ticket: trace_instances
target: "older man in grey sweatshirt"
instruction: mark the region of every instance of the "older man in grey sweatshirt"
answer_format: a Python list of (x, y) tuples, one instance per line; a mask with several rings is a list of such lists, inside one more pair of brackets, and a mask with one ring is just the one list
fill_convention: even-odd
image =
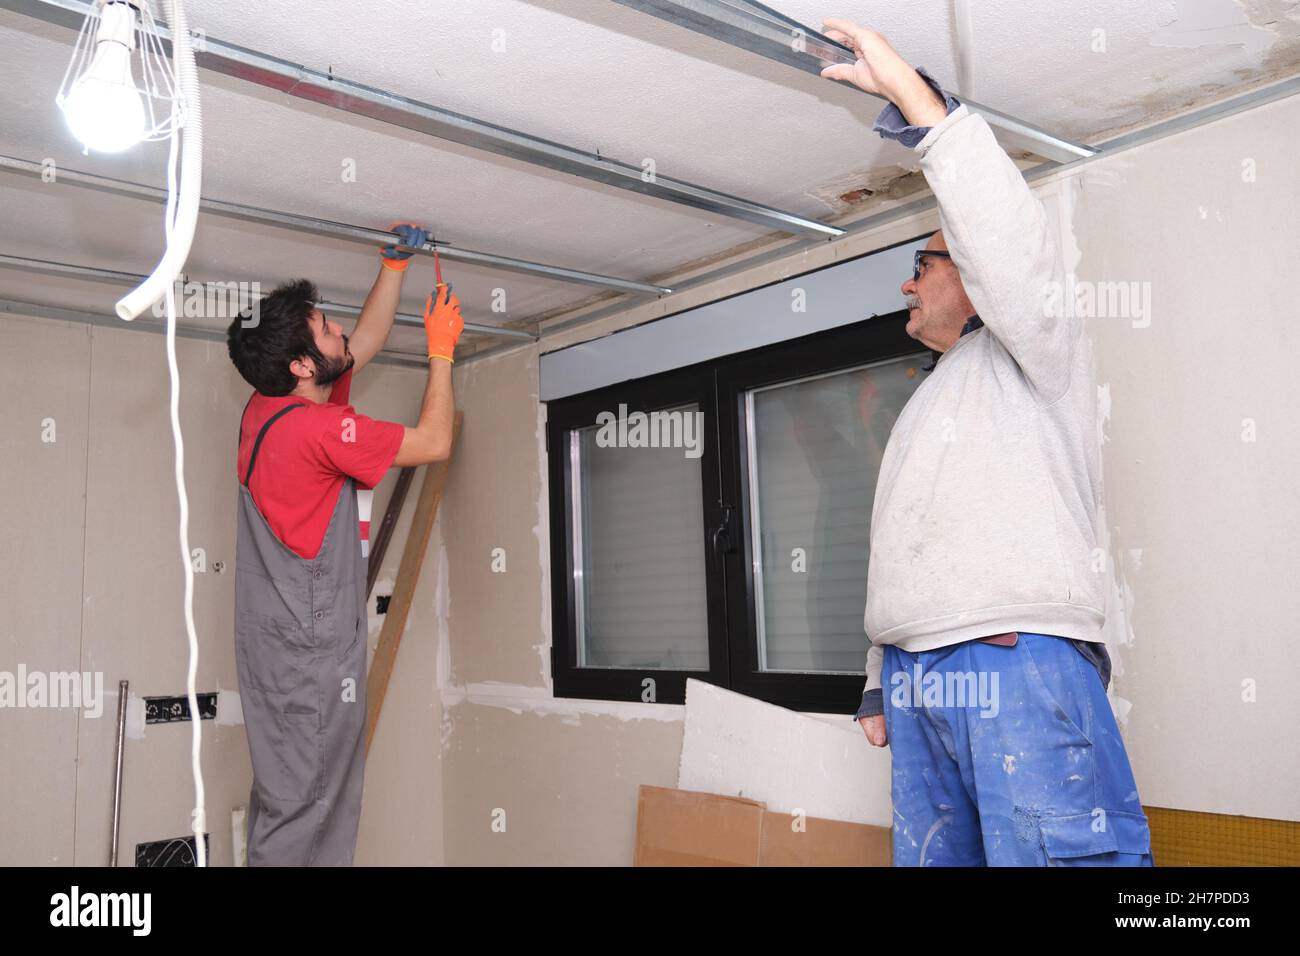
[(872, 516), (865, 627), (871, 642), (860, 721), (871, 743), (892, 748), (894, 865), (1151, 865), (1149, 833), (1125, 750), (1106, 696), (1110, 665), (1102, 640), (1103, 582), (1094, 558), (1101, 481), (1091, 351), (1074, 310), (1049, 308), (1050, 289), (1063, 287), (1062, 264), (1044, 211), (984, 121), (901, 58), (881, 35), (846, 21), (827, 20), (826, 34), (856, 51), (857, 63), (828, 67), (822, 75), (856, 85), (891, 101), (874, 128), (920, 153), (923, 172), (938, 201), (942, 228), (916, 256), (913, 277), (901, 286), (909, 307), (908, 334), (939, 354), (930, 373), (900, 413), (882, 460)]

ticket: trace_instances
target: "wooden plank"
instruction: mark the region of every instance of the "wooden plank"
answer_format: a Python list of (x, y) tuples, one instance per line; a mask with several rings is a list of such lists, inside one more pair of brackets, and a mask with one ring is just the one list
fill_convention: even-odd
[(376, 730), (379, 717), (426, 553), (462, 423), (462, 412), (457, 412), (454, 419), (451, 450), (448, 459), (427, 466), (414, 517), (404, 548), (397, 579), (367, 680), (367, 730), (366, 749), (368, 755)]

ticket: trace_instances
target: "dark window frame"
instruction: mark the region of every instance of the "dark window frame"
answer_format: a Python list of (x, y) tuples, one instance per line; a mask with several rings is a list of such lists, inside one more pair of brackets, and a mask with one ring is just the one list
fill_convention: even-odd
[[(725, 686), (728, 679), (725, 646), (713, 637), (726, 628), (722, 578), (705, 529), (718, 525), (720, 500), (716, 395), (710, 370), (701, 364), (577, 395), (548, 404), (547, 434), (553, 612), (552, 671), (555, 696), (636, 701), (648, 697), (656, 702), (684, 703), (686, 678), (694, 677)], [(660, 410), (692, 402), (698, 403), (704, 419), (703, 445), (701, 458), (701, 533), (705, 556), (707, 624), (710, 667), (707, 671), (647, 670), (578, 667), (577, 662), (577, 631), (576, 598), (572, 571), (573, 527), (570, 494), (572, 475), (569, 435), (575, 430), (595, 425), (598, 412), (617, 411), (622, 403), (631, 412)], [(653, 694), (648, 694), (644, 679), (653, 678)]]
[(859, 708), (865, 677), (865, 662), (869, 644), (863, 632), (863, 672), (855, 675), (766, 673), (758, 670), (757, 602), (752, 560), (753, 516), (749, 507), (750, 481), (745, 408), (745, 394), (751, 390), (910, 356), (920, 357), (925, 348), (906, 335), (907, 312), (903, 311), (731, 357), (718, 367), (718, 396), (721, 426), (720, 449), (724, 500), (735, 502), (740, 520), (740, 546), (726, 564), (729, 623), (743, 625), (742, 639), (729, 641), (731, 690), (794, 710), (852, 714)]
[[(913, 355), (923, 360), (925, 348), (905, 334), (907, 311), (901, 311), (548, 402), (547, 432), (553, 628), (552, 671), (555, 696), (628, 701), (647, 700), (643, 679), (654, 678), (654, 703), (684, 703), (686, 680), (692, 677), (791, 709), (852, 715), (859, 706), (865, 675), (764, 673), (758, 671), (754, 581), (750, 553), (749, 478), (743, 403), (748, 390)], [(698, 400), (705, 422), (701, 475), (710, 670), (706, 671), (628, 670), (576, 666), (576, 616), (572, 568), (569, 432), (595, 424), (597, 414), (626, 404), (629, 412), (667, 408)], [(869, 646), (864, 633), (863, 665)]]

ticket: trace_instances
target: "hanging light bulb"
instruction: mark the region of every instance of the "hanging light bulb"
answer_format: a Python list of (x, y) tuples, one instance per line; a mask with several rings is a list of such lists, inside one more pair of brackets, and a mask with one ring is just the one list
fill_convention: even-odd
[[(87, 148), (102, 152), (120, 152), (143, 140), (163, 138), (170, 134), (172, 123), (171, 107), (155, 112), (154, 100), (171, 100), (175, 95), (173, 80), (163, 61), (156, 28), (146, 2), (129, 3), (124, 0), (98, 0), (98, 8), (87, 17), (57, 100), (71, 131)], [(143, 89), (137, 85), (132, 66), (137, 50)], [(142, 24), (137, 43), (137, 14)], [(161, 123), (154, 118), (159, 112), (164, 117)]]
[(95, 52), (90, 66), (74, 83), (66, 99), (60, 104), (71, 131), (87, 148), (105, 152), (119, 152), (141, 141), (146, 133), (146, 112), (142, 97), (134, 82), (131, 69), (131, 54), (134, 47), (135, 14), (126, 2), (108, 2), (101, 14), (101, 22), (95, 38)]

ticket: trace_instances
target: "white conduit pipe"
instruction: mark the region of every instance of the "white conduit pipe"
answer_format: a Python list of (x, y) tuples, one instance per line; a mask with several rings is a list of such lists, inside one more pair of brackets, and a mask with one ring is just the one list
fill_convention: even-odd
[[(188, 640), (187, 698), (191, 722), (191, 767), (196, 797), (191, 823), (195, 838), (196, 866), (207, 867), (205, 791), (201, 768), (201, 717), (197, 700), (198, 639), (193, 614), (194, 573), (188, 535), (188, 499), (184, 478), (184, 447), (179, 417), (180, 380), (175, 345), (177, 324), (174, 282), (185, 265), (196, 227), (201, 187), (202, 140), (201, 108), (197, 69), (181, 0), (167, 0), (169, 25), (172, 33), (173, 65), (179, 97), (172, 109), (184, 108), (183, 122), (175, 115), (168, 165), (168, 191), (164, 222), (167, 249), (150, 277), (116, 303), (119, 316), (129, 322), (161, 298), (165, 299), (167, 318), (167, 353), (170, 387), (170, 418), (175, 450), (174, 471), (179, 507), (178, 539), (184, 572), (184, 615)], [(177, 181), (177, 154), (183, 139), (179, 188)]]
[(197, 68), (181, 0), (168, 0), (168, 17), (172, 38), (172, 48), (177, 88), (185, 109), (183, 129), (173, 132), (174, 136), (183, 136), (183, 152), (181, 164), (180, 194), (174, 236), (151, 275), (142, 284), (118, 301), (116, 310), (121, 319), (132, 321), (164, 296), (164, 289), (171, 287), (183, 268), (191, 247), (199, 210), (203, 145), (202, 138), (202, 120)]

